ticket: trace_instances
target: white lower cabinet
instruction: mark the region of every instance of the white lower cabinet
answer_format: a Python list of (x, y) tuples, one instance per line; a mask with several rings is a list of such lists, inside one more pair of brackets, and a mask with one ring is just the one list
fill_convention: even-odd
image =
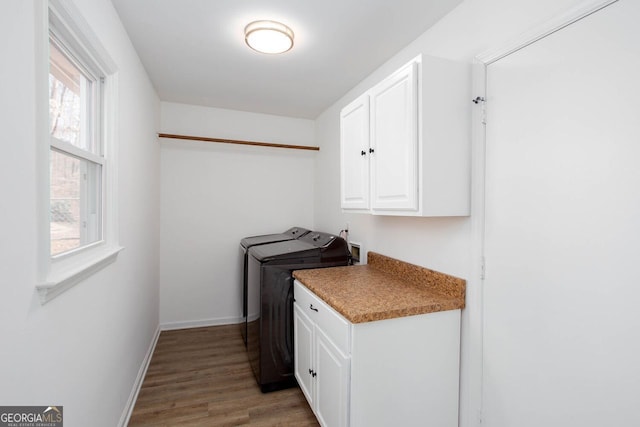
[(348, 355), (348, 342), (349, 326), (347, 321), (326, 304), (297, 282), (294, 288), (295, 301), (294, 306), (294, 345), (295, 377), (322, 427), (348, 427), (349, 377), (350, 359)]
[(294, 311), (295, 349), (295, 374), (302, 390), (321, 425), (328, 427), (348, 425), (348, 398), (349, 358), (340, 351), (325, 334), (320, 327), (311, 320), (297, 304)]
[(294, 288), (294, 327), (295, 377), (322, 427), (358, 427), (417, 426), (454, 427), (458, 425), (458, 398), (460, 331), (460, 310), (455, 310), (362, 323), (352, 324), (327, 304), (296, 280)]

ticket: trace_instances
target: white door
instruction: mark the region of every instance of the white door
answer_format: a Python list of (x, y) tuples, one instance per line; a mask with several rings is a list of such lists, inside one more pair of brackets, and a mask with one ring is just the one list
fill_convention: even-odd
[(492, 427), (640, 426), (640, 24), (640, 1), (621, 0), (487, 66), (487, 106), (484, 319), (483, 424)]
[(369, 96), (365, 94), (342, 109), (340, 118), (341, 134), (340, 138), (341, 158), (341, 205), (343, 209), (365, 210), (369, 208), (369, 194), (370, 190), (369, 183), (369, 129), (370, 125)]
[(418, 142), (417, 63), (411, 63), (373, 88), (371, 92), (370, 104), (371, 110), (371, 154), (370, 158), (372, 195), (371, 205), (374, 210), (405, 210), (414, 211), (418, 209)]

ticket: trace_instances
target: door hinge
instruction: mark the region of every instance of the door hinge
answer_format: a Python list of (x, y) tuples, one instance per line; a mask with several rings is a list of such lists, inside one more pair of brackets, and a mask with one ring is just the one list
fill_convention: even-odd
[(486, 106), (486, 100), (484, 97), (478, 96), (476, 98), (471, 101), (476, 105), (480, 104), (482, 108), (481, 117), (482, 124), (486, 125), (487, 121)]
[(481, 259), (481, 269), (480, 273), (481, 277), (480, 276), (481, 280), (485, 280), (486, 266), (484, 255)]

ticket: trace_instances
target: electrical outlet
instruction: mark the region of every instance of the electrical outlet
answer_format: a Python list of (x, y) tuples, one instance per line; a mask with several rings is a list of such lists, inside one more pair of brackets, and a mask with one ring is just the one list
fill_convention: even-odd
[(359, 264), (361, 260), (361, 246), (360, 244), (355, 242), (351, 242), (351, 250), (352, 262), (355, 264)]

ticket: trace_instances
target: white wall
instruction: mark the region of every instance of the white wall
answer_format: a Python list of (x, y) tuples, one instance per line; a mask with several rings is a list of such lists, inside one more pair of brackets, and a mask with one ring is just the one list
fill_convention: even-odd
[(158, 327), (159, 148), (154, 133), (158, 128), (159, 102), (110, 2), (106, 0), (75, 0), (76, 5), (117, 65), (119, 72), (118, 138), (119, 150), (119, 197), (120, 243), (125, 247), (116, 262), (43, 306), (36, 295), (36, 145), (47, 142), (36, 140), (35, 117), (35, 61), (34, 48), (38, 22), (36, 11), (42, 8), (42, 0), (9, 0), (3, 2), (0, 17), (0, 40), (2, 95), (0, 99), (0, 117), (3, 133), (3, 154), (0, 158), (0, 189), (2, 194), (0, 254), (0, 401), (2, 405), (64, 405), (65, 426), (88, 425), (111, 427), (119, 423), (141, 365)]
[(316, 166), (315, 191), (315, 227), (319, 229), (340, 229), (349, 223), (350, 239), (362, 243), (364, 251), (371, 250), (467, 279), (467, 309), (463, 312), (461, 396), (461, 426), (477, 425), (480, 406), (480, 365), (481, 349), (476, 345), (481, 328), (479, 305), (478, 278), (470, 276), (476, 267), (472, 261), (472, 218), (411, 218), (383, 217), (358, 214), (343, 214), (340, 209), (339, 190), (339, 110), (359, 95), (419, 53), (471, 63), (476, 55), (497, 48), (523, 33), (565, 11), (586, 2), (579, 0), (466, 0), (465, 2), (374, 72), (318, 117), (316, 124), (317, 141), (321, 149)]
[[(160, 311), (163, 328), (171, 328), (239, 322), (241, 314), (240, 261), (239, 241), (246, 236), (281, 232), (294, 225), (309, 228), (313, 226), (313, 191), (314, 163), (318, 153), (314, 151), (285, 149), (163, 139), (161, 145), (161, 263), (160, 273), (161, 293)], [(161, 126), (163, 133), (313, 146), (314, 142), (314, 125), (312, 120), (298, 119), (162, 102)]]
[(639, 25), (640, 1), (622, 0), (490, 65), (487, 70), (488, 97), (485, 255), (487, 266), (484, 297), (484, 412), (486, 424), (493, 427), (574, 426), (586, 427), (640, 425), (640, 378), (639, 301), (640, 215), (639, 123), (640, 73)]

